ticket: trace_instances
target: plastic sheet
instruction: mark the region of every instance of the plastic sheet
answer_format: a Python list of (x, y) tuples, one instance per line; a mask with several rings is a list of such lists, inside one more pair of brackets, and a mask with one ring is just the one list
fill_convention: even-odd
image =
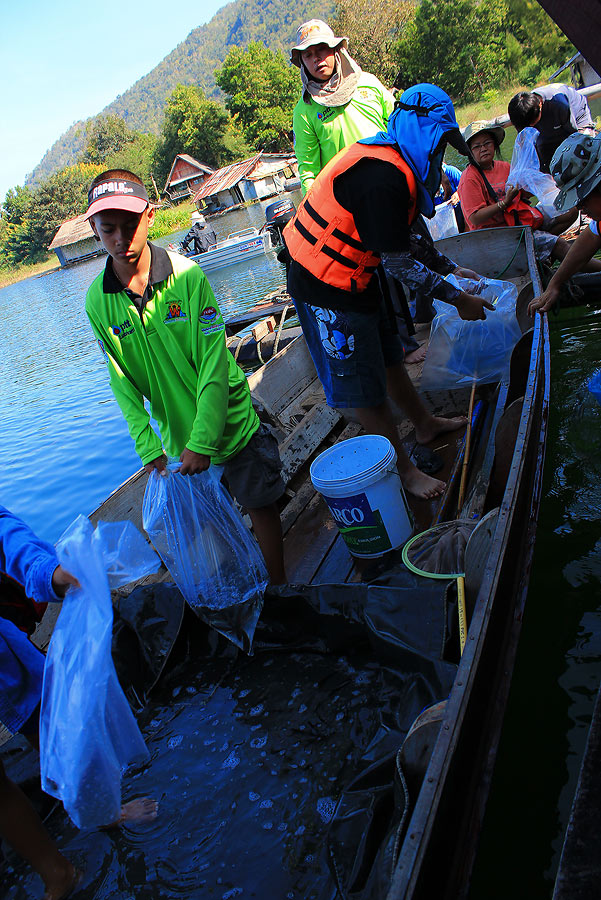
[(145, 744), (117, 678), (111, 655), (113, 613), (109, 586), (117, 587), (142, 577), (158, 569), (161, 562), (132, 523), (101, 523), (95, 531), (88, 519), (80, 516), (65, 532), (56, 547), (60, 563), (76, 576), (81, 587), (69, 589), (51, 639), (45, 667), (40, 720), (40, 762), (43, 790), (61, 800), (73, 822), (80, 828), (91, 828), (109, 824), (118, 818), (121, 805), (121, 775), (128, 765), (148, 758)]
[(178, 472), (179, 463), (168, 464), (166, 476), (153, 471), (149, 478), (143, 501), (143, 524), (151, 540), (188, 604), (205, 620), (239, 646), (250, 650), (255, 626), (261, 609), (262, 597), (269, 580), (263, 559), (256, 542), (246, 527), (231, 498), (212, 469), (192, 476), (183, 475)]
[[(370, 583), (269, 587), (254, 639), (254, 655), (246, 656), (186, 608), (180, 636), (139, 720), (152, 755), (152, 764), (124, 783), (125, 795), (161, 795), (161, 815), (141, 839), (139, 830), (124, 829), (117, 840), (103, 832), (78, 834), (56, 814), (53, 833), (66, 855), (88, 860), (82, 892), (99, 900), (110, 900), (115, 896), (150, 897), (158, 885), (165, 896), (196, 900), (201, 897), (256, 897), (372, 900), (387, 895), (396, 854), (402, 841), (420, 782), (404, 776), (402, 746), (417, 715), (448, 697), (457, 665), (442, 654), (455, 619), (446, 603), (446, 583), (415, 578), (401, 564)], [(182, 600), (175, 585), (137, 587), (123, 611), (145, 645), (152, 621), (161, 623), (147, 652), (169, 647), (173, 635), (169, 611)]]
[(449, 389), (475, 384), (485, 384), (505, 379), (508, 375), (512, 349), (521, 335), (515, 312), (517, 296), (517, 288), (513, 283), (484, 278), (477, 282), (449, 275), (446, 279), (465, 292), (479, 294), (495, 304), (495, 310), (485, 310), (486, 319), (470, 321), (461, 319), (455, 307), (441, 301), (433, 301), (437, 314), (432, 324), (429, 346), (422, 374), (421, 387), (428, 390)]
[(559, 214), (554, 205), (554, 201), (559, 191), (551, 174), (541, 172), (540, 163), (536, 149), (536, 142), (540, 134), (535, 127), (525, 128), (517, 135), (512, 155), (510, 172), (507, 181), (507, 186), (514, 186), (523, 189), (537, 198), (537, 208), (543, 213), (553, 218)]
[(601, 369), (597, 369), (590, 378), (587, 383), (587, 387), (589, 391), (599, 404), (601, 404)]

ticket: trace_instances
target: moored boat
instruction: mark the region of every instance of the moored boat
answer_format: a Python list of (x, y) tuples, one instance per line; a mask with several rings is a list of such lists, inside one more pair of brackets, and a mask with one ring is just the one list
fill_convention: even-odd
[(252, 227), (229, 233), (225, 239), (219, 241), (203, 253), (190, 256), (192, 260), (198, 263), (204, 271), (212, 271), (252, 259), (262, 255), (272, 249), (270, 232), (266, 229), (259, 229)]
[[(449, 238), (444, 251), (485, 275), (513, 280), (520, 290), (517, 316), (524, 334), (514, 349), (508, 381), (478, 389), (467, 484), (459, 502), (460, 471), (467, 454), (463, 434), (447, 434), (430, 448), (441, 456), (448, 487), (440, 502), (409, 501), (418, 530), (459, 517), (479, 520), (473, 554), (466, 555), (465, 576), (469, 624), (464, 654), (459, 656), (454, 616), (454, 578), (434, 589), (428, 579), (407, 575), (394, 551), (366, 572), (364, 562), (351, 558), (322, 498), (313, 491), (308, 465), (323, 448), (360, 432), (355, 422), (327, 407), (302, 336), (248, 379), (259, 412), (278, 432), (288, 490), (282, 516), (290, 586), (269, 592), (253, 658), (224, 651), (225, 667), (211, 683), (216, 662), (205, 633), (193, 660), (207, 701), (193, 711), (203, 725), (187, 735), (194, 753), (202, 762), (177, 797), (177, 806), (204, 804), (188, 839), (194, 871), (203, 870), (212, 890), (223, 882), (222, 861), (237, 872), (221, 891), (258, 891), (264, 896), (332, 896), (408, 898), (460, 897), (468, 884), (514, 661), (534, 540), (544, 454), (549, 385), (549, 350), (546, 317), (528, 320), (523, 312), (529, 296), (540, 289), (530, 232), (503, 227)], [(219, 822), (204, 823), (214, 813), (230, 835), (246, 825), (248, 835), (259, 827), (249, 811), (262, 784), (264, 809), (279, 808), (281, 828), (267, 818), (259, 830), (258, 859), (234, 858), (220, 837)], [(136, 473), (92, 515), (93, 521), (129, 518), (139, 527), (146, 473)], [(429, 393), (428, 402), (439, 415), (467, 410), (469, 389)], [(166, 720), (166, 698), (155, 700), (149, 688), (148, 714), (144, 714), (143, 731), (150, 742)], [(230, 709), (233, 730), (218, 753), (212, 749), (214, 721)], [(178, 670), (178, 710), (194, 702), (189, 670)], [(178, 860), (179, 895), (198, 896), (201, 888)], [(158, 744), (153, 746), (153, 767), (177, 777), (165, 749), (161, 764)], [(141, 887), (133, 868), (123, 884), (130, 893)], [(400, 423), (409, 451), (416, 447), (409, 425)], [(211, 705), (220, 694), (226, 699), (219, 713)], [(423, 705), (435, 710), (427, 721), (420, 715)], [(289, 694), (278, 689), (288, 679), (293, 688)], [(104, 880), (95, 896), (108, 896)], [(164, 786), (167, 810), (170, 787), (168, 777)], [(264, 713), (264, 728), (252, 732)]]

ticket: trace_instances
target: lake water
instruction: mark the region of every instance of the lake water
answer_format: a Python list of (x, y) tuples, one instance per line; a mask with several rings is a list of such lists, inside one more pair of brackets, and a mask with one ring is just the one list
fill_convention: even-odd
[[(140, 466), (121, 413), (110, 390), (106, 369), (90, 328), (84, 309), (86, 288), (105, 264), (106, 257), (99, 257), (63, 270), (58, 270), (0, 289), (0, 314), (3, 324), (3, 339), (0, 345), (0, 420), (2, 424), (2, 465), (0, 469), (0, 502), (24, 518), (41, 537), (54, 542), (77, 514), (88, 514)], [(207, 275), (225, 318), (261, 302), (265, 295), (285, 284), (285, 271), (272, 251), (259, 258), (213, 272)], [(248, 226), (264, 224), (264, 202), (218, 217), (212, 221), (219, 238)], [(181, 239), (184, 230), (156, 241), (163, 246)], [(298, 194), (291, 194), (292, 200), (298, 203)]]
[[(532, 575), (517, 668), (471, 900), (499, 900), (517, 896), (535, 900), (549, 897), (586, 737), (587, 727), (601, 675), (601, 604), (598, 591), (601, 572), (601, 409), (586, 391), (586, 382), (598, 364), (601, 315), (593, 311), (583, 315), (563, 313), (559, 322), (552, 319), (553, 377), (551, 420), (546, 463), (546, 479)], [(3, 338), (0, 348), (0, 418), (2, 422), (2, 463), (0, 470), (0, 502), (22, 516), (43, 537), (53, 542), (79, 513), (87, 514), (140, 466), (123, 420), (111, 393), (105, 369), (84, 313), (85, 288), (105, 263), (101, 258), (0, 289)], [(284, 283), (284, 271), (273, 255), (208, 275), (225, 315), (247, 308)], [(262, 210), (258, 205), (214, 220), (220, 235), (262, 221)], [(158, 242), (164, 244), (180, 236), (173, 235)]]

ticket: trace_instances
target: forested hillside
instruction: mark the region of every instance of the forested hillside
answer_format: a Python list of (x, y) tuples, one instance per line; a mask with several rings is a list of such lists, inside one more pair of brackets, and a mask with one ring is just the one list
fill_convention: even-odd
[[(301, 22), (313, 17), (332, 18), (335, 0), (235, 0), (217, 12), (210, 22), (197, 28), (150, 72), (100, 112), (120, 115), (132, 129), (156, 134), (160, 131), (166, 99), (178, 83), (200, 86), (209, 98), (220, 96), (214, 77), (214, 70), (222, 64), (231, 46), (244, 46), (251, 41), (260, 41), (273, 51), (280, 49), (287, 51)], [(36, 184), (58, 169), (75, 162), (85, 148), (85, 122), (77, 122), (54, 143), (28, 178), (26, 184)]]

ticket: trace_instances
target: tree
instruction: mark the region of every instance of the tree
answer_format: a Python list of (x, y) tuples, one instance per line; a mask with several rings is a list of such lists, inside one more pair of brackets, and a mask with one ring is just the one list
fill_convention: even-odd
[(154, 170), (154, 158), (158, 142), (158, 138), (154, 135), (134, 133), (134, 137), (119, 150), (108, 156), (104, 162), (104, 167), (108, 169), (123, 169), (131, 171), (141, 178), (148, 192), (149, 196), (153, 197), (155, 193), (152, 177)]
[(274, 53), (258, 42), (250, 42), (246, 48), (232, 47), (221, 68), (215, 71), (215, 80), (227, 96), (226, 107), (240, 126), (247, 142), (258, 150), (286, 151), (292, 148), (292, 113), (299, 94), (300, 83), (296, 70), (292, 71), (280, 50)]
[(122, 150), (127, 144), (135, 139), (135, 132), (131, 131), (121, 117), (116, 115), (100, 115), (86, 122), (86, 145), (82, 157), (82, 162), (103, 165), (109, 157)]
[(439, 84), (454, 100), (465, 100), (479, 96), (488, 88), (496, 87), (506, 79), (506, 34), (507, 8), (503, 0), (422, 0), (413, 19), (408, 25), (398, 46), (400, 77), (406, 85), (424, 81)]
[(10, 262), (34, 262), (44, 255), (59, 225), (65, 220), (84, 212), (87, 206), (88, 189), (93, 178), (101, 172), (103, 167), (89, 164), (77, 164), (58, 171), (48, 178), (34, 191), (30, 191), (29, 201), (25, 202), (24, 192), (30, 189), (21, 189), (23, 195), (19, 213), (15, 215), (13, 197), (9, 201), (9, 215), (14, 216), (14, 221), (9, 221), (3, 235), (3, 248), (5, 255)]
[(569, 59), (576, 51), (565, 35), (555, 24), (536, 0), (506, 0), (508, 12), (507, 24), (510, 37), (517, 43), (521, 51), (511, 66), (513, 72), (524, 81), (537, 80), (543, 68), (557, 68)]
[(349, 37), (349, 54), (360, 64), (364, 71), (372, 73), (386, 85), (392, 85), (398, 72), (398, 64), (396, 48), (404, 29), (414, 17), (418, 0), (336, 0), (336, 17), (332, 25), (335, 34)]
[(227, 145), (231, 128), (230, 117), (222, 105), (215, 101), (207, 100), (202, 90), (194, 86), (186, 86), (178, 84), (168, 99), (161, 135), (155, 151), (154, 158), (157, 179), (164, 185), (176, 154), (187, 153), (201, 162), (213, 167), (219, 167), (231, 161), (231, 151)]

